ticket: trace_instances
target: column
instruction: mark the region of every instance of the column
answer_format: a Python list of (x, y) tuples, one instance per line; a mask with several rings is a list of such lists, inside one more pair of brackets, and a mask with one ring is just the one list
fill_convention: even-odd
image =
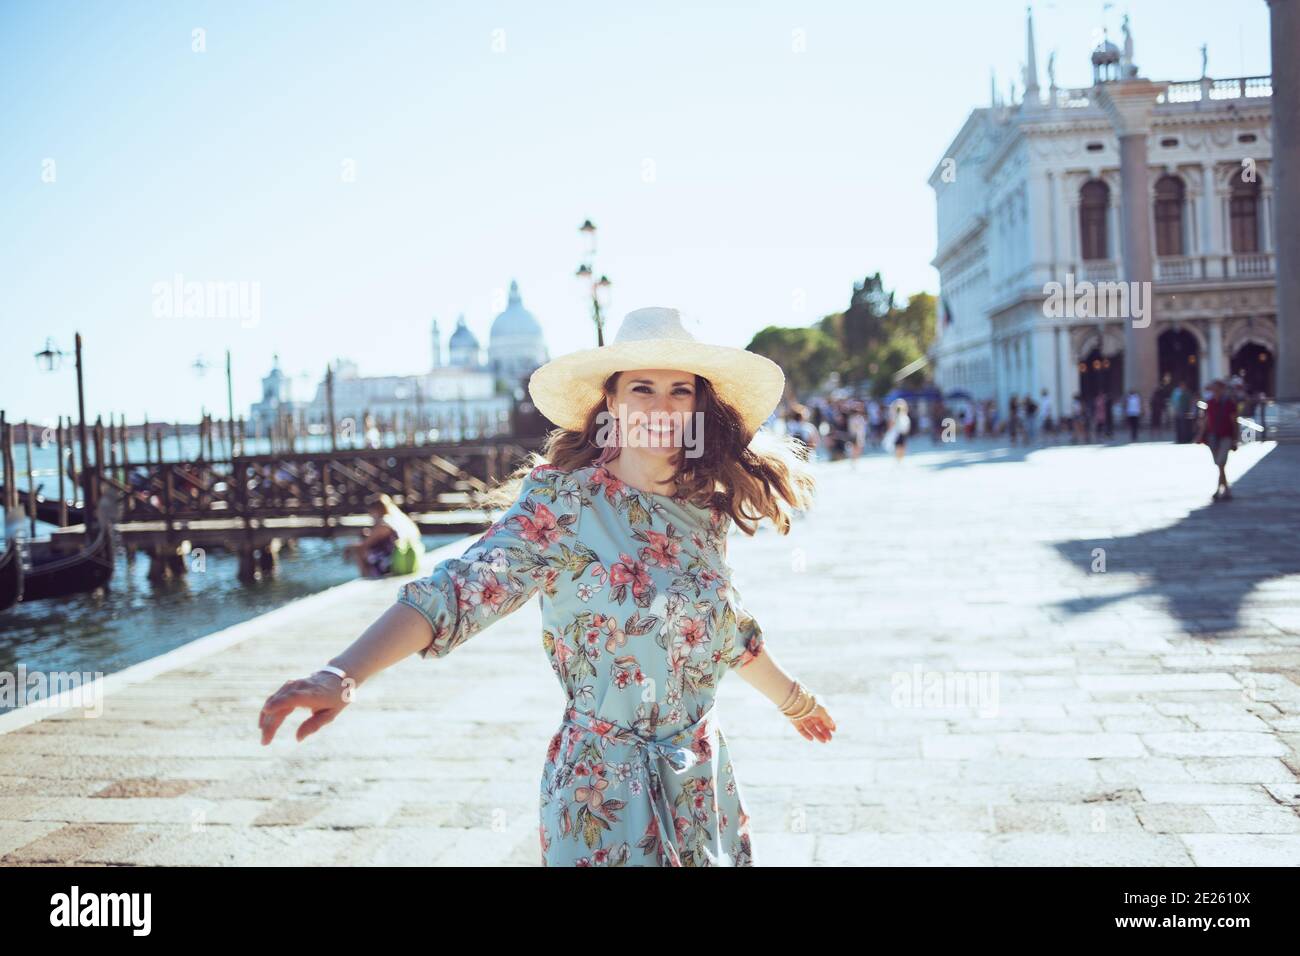
[(1226, 359), (1224, 355), (1223, 336), (1223, 320), (1218, 317), (1208, 319), (1208, 353), (1207, 358), (1206, 376), (1202, 381), (1202, 386), (1208, 385), (1208, 381), (1225, 376)]
[(1056, 341), (1059, 387), (1061, 395), (1058, 405), (1060, 415), (1064, 416), (1071, 412), (1073, 395), (1078, 391), (1079, 381), (1077, 371), (1077, 363), (1071, 347), (1070, 328), (1063, 326), (1056, 329)]
[(1058, 367), (1056, 347), (1056, 330), (1040, 317), (1029, 344), (1033, 360), (1031, 366), (1033, 373), (1030, 383), (1030, 388), (1036, 402), (1041, 399), (1041, 390), (1047, 388), (1051, 400), (1051, 410), (1053, 417), (1057, 417), (1059, 404)]
[[(1152, 283), (1154, 263), (1149, 209), (1148, 134), (1156, 97), (1167, 88), (1167, 84), (1155, 83), (1142, 77), (1098, 84), (1100, 100), (1118, 134), (1120, 146), (1123, 235), (1123, 279), (1131, 283)], [(1144, 328), (1136, 328), (1133, 316), (1124, 317), (1124, 388), (1149, 397), (1158, 383), (1158, 358), (1154, 304), (1148, 300), (1149, 310)]]
[(1275, 223), (1287, 224), (1287, 228), (1275, 230), (1277, 321), (1276, 391), (1278, 399), (1300, 400), (1300, 231), (1294, 227), (1300, 220), (1300, 65), (1295, 52), (1300, 46), (1300, 0), (1269, 0), (1270, 15), (1272, 72), (1273, 188)]
[(1214, 164), (1210, 161), (1202, 168), (1202, 238), (1202, 253), (1205, 258), (1205, 278), (1222, 277), (1222, 228), (1221, 201), (1217, 187)]

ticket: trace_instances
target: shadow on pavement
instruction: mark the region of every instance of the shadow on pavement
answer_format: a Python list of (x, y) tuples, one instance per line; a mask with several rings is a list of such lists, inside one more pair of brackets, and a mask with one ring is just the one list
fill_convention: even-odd
[(1300, 445), (1276, 445), (1232, 486), (1234, 500), (1218, 503), (1209, 500), (1214, 481), (1212, 468), (1205, 468), (1206, 503), (1173, 525), (1125, 537), (1084, 539), (1056, 543), (1059, 553), (1083, 574), (1093, 574), (1094, 549), (1105, 549), (1106, 572), (1139, 574), (1147, 583), (1126, 593), (1076, 599), (1055, 605), (1071, 614), (1085, 614), (1137, 595), (1162, 596), (1169, 612), (1188, 633), (1202, 633), (1237, 628), (1242, 604), (1260, 583), (1300, 572)]

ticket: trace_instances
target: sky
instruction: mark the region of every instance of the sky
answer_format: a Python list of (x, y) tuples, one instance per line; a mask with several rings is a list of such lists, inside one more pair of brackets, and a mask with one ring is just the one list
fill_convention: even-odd
[[(628, 310), (651, 305), (680, 308), (694, 335), (740, 347), (765, 325), (807, 325), (846, 306), (855, 282), (876, 271), (901, 296), (936, 290), (934, 195), (926, 181), (972, 108), (988, 105), (991, 69), (1004, 96), (1025, 58), (1024, 3), (996, 0), (594, 3), (386, 2), (56, 3), (2, 0), (0, 13), (0, 391), (9, 418), (46, 422), (76, 410), (72, 367), (43, 373), (34, 357), (48, 339), (65, 352), (82, 332), (88, 413), (192, 422), (203, 408), (225, 414), (224, 352), (231, 350), (236, 414), (246, 414), (276, 353), (299, 398), (310, 398), (329, 361), (348, 357), (366, 374), (416, 374), (431, 366), (430, 321), (438, 319), (445, 343), (460, 313), (484, 345), (513, 278), (544, 329), (552, 356), (595, 345), (588, 286), (573, 275), (589, 249), (577, 226), (589, 218), (598, 226), (597, 270), (609, 276), (607, 342)], [(1053, 49), (1059, 86), (1090, 85), (1089, 53), (1105, 23), (1118, 43), (1121, 14), (1129, 12), (1141, 74), (1170, 81), (1200, 76), (1200, 44), (1209, 42), (1209, 75), (1221, 77), (1269, 73), (1268, 7), (1264, 0), (1134, 0), (1109, 4), (1061, 0), (1034, 5), (1040, 86)], [(171, 300), (177, 281), (241, 290), (243, 308)]]

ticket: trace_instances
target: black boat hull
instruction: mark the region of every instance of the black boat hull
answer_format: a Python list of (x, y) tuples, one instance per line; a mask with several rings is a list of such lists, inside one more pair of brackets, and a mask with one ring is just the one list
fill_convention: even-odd
[(93, 542), (87, 547), (76, 552), (39, 561), (24, 569), (22, 598), (23, 602), (63, 597), (95, 590), (108, 584), (114, 571), (114, 557), (111, 533), (105, 528), (101, 528)]
[(0, 554), (0, 611), (7, 610), (22, 599), (24, 579), (22, 561), (15, 541), (11, 539), (8, 543), (5, 551)]

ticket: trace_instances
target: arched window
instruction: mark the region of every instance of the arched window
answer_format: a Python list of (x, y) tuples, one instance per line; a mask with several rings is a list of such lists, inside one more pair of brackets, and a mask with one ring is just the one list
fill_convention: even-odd
[(1080, 192), (1080, 219), (1082, 258), (1086, 260), (1108, 259), (1107, 212), (1109, 201), (1109, 189), (1105, 183), (1098, 180), (1091, 180), (1082, 186)]
[(1237, 253), (1254, 253), (1259, 251), (1259, 200), (1260, 188), (1257, 176), (1253, 176), (1250, 180), (1243, 178), (1248, 170), (1244, 169), (1232, 179), (1230, 198), (1230, 216), (1232, 252)]
[(1171, 175), (1163, 175), (1155, 184), (1155, 209), (1156, 251), (1159, 256), (1184, 256), (1183, 210), (1184, 206), (1184, 185), (1181, 178)]

